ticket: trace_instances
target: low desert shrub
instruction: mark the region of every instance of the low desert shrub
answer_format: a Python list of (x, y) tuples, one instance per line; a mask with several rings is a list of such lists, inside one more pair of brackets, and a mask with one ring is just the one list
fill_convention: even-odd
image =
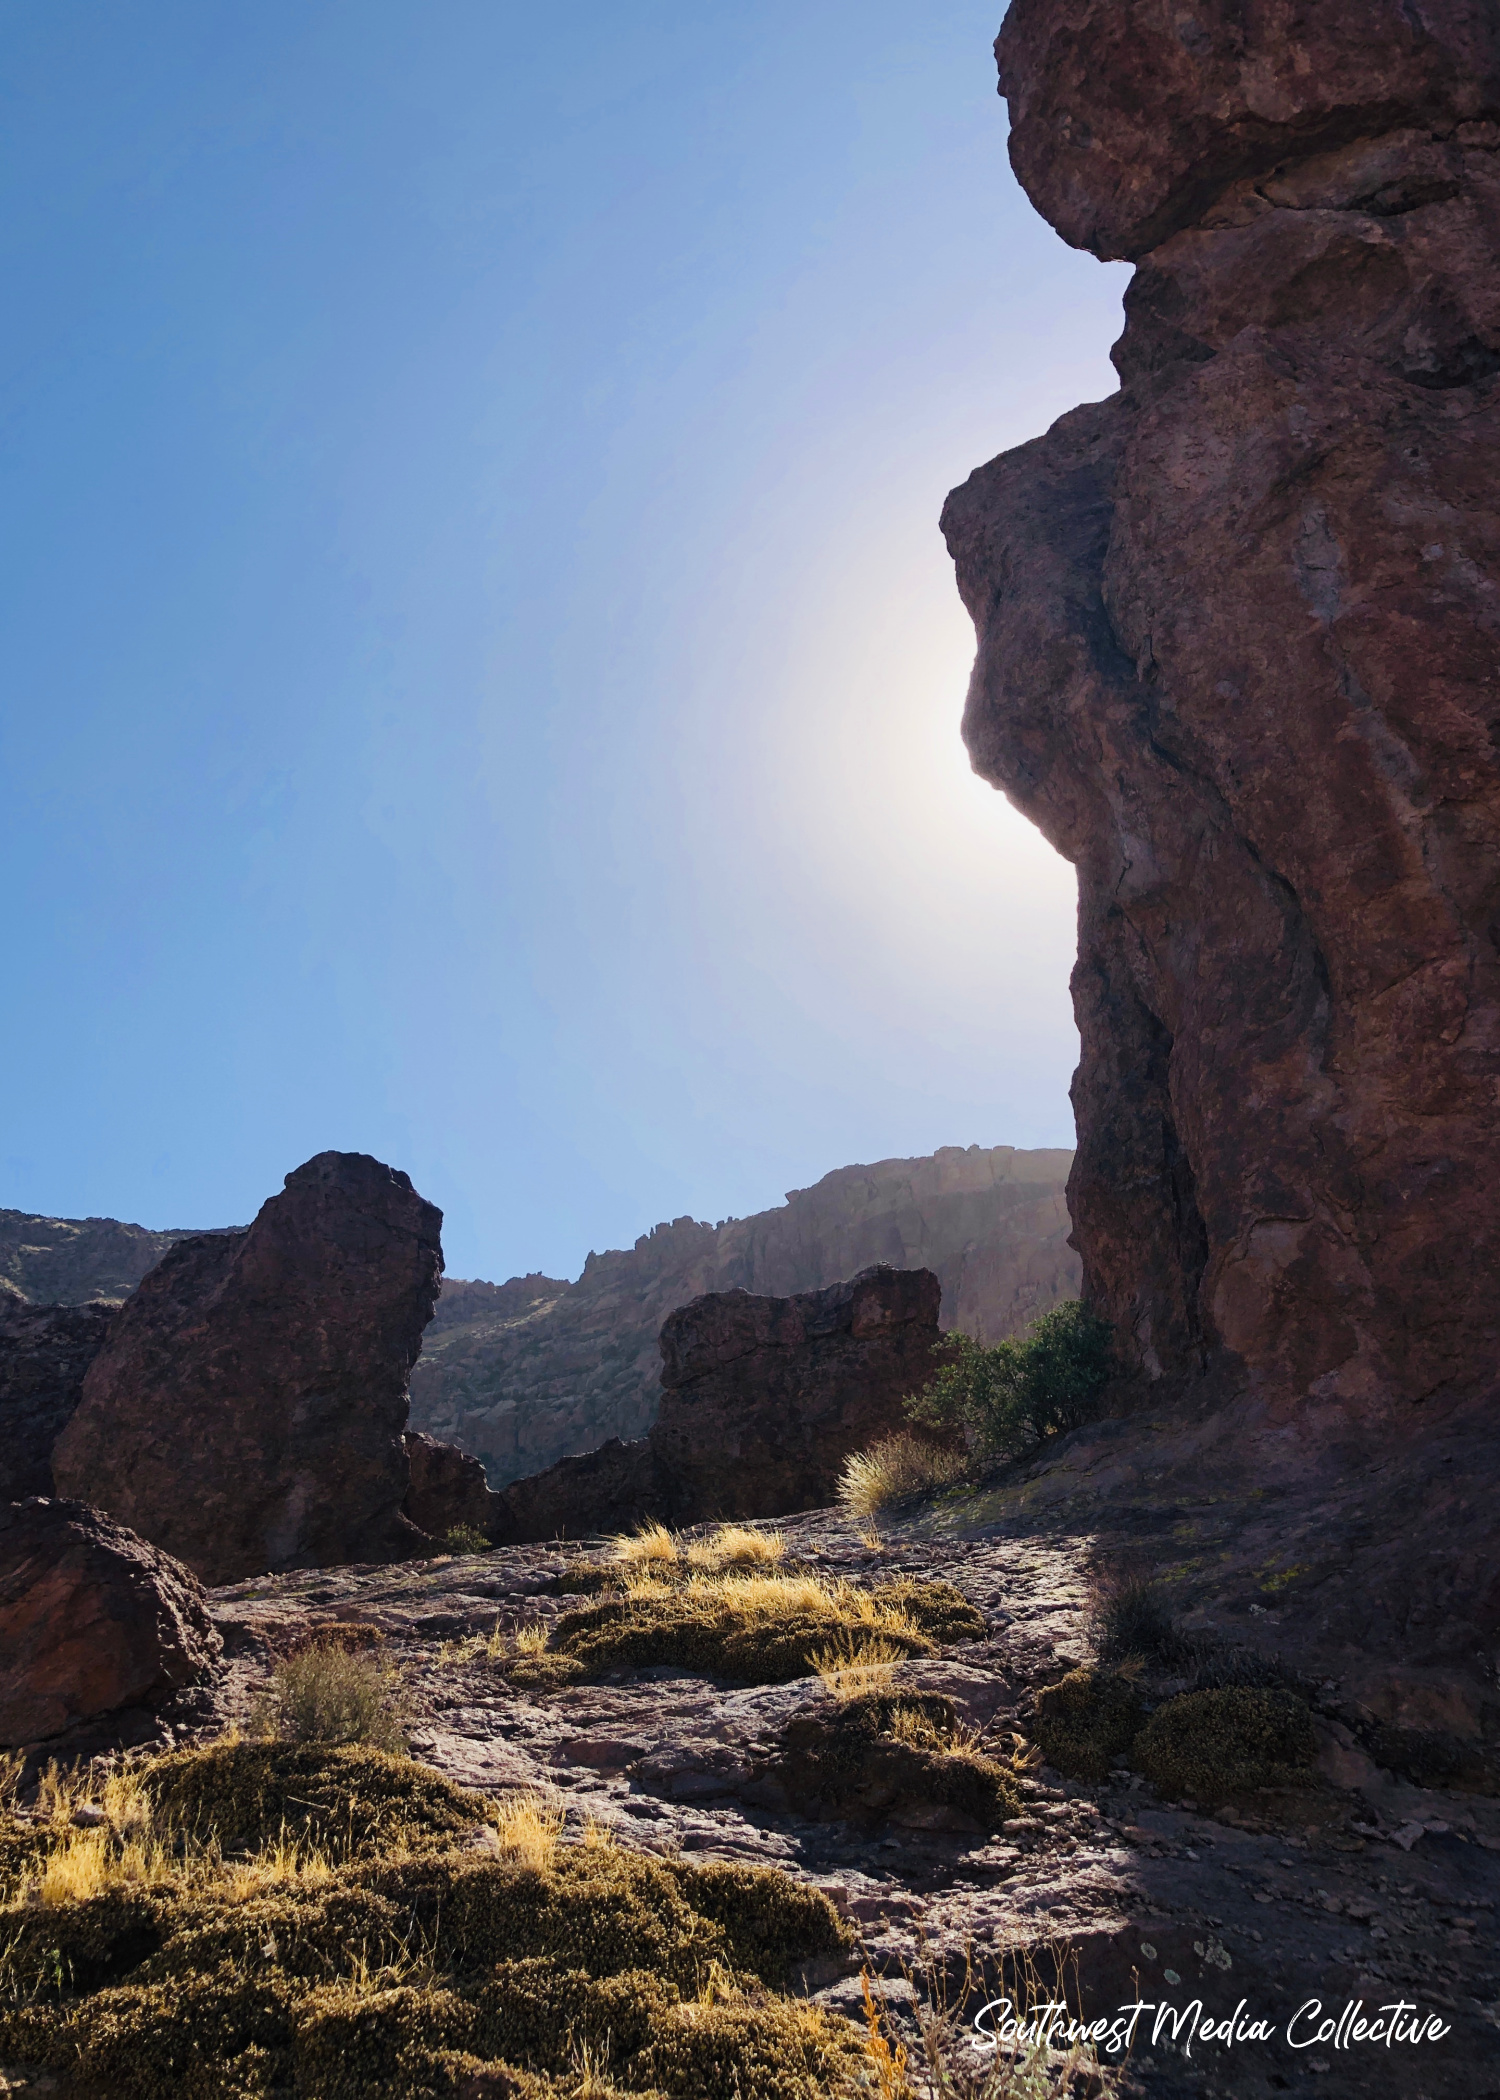
[(883, 1510), (935, 1492), (961, 1478), (967, 1465), (963, 1454), (905, 1432), (883, 1437), (867, 1450), (850, 1456), (844, 1464), (838, 1490), (838, 1502), (846, 1518), (863, 1524)]
[(399, 1681), (394, 1671), (373, 1652), (361, 1652), (334, 1641), (319, 1641), (279, 1660), (255, 1710), (252, 1731), (296, 1743), (319, 1743), (340, 1746), (366, 1744), (389, 1751), (404, 1747)]
[(457, 1556), (469, 1556), (489, 1551), (491, 1542), (483, 1531), (474, 1526), (459, 1523), (449, 1528), (444, 1535), (442, 1545), (446, 1553)]
[[(501, 1804), (501, 1857), (454, 1849), (451, 1840), (474, 1815), (477, 1799), (403, 1759), (257, 1744), (150, 1760), (140, 1774), (145, 1793), (265, 1852), (279, 1842), (296, 1792), (323, 1803), (373, 1840), (313, 1882), (289, 1879), (248, 1898), (230, 1894), (232, 1868), (183, 1843), (166, 1885), (67, 1898), (47, 1910), (23, 1898), (0, 1904), (0, 2060), (33, 2063), (109, 2100), (254, 2100), (294, 2091), (305, 2100), (456, 2100), (465, 2088), (534, 2100), (651, 2092), (682, 2100), (797, 2100), (857, 2093), (862, 2040), (853, 2024), (778, 1993), (798, 1964), (843, 1951), (848, 1938), (826, 1898), (771, 1870), (669, 1862), (604, 1843), (560, 1843), (540, 1803)], [(376, 1797), (390, 1820), (369, 1814)]]
[(1038, 1693), (1030, 1734), (1049, 1762), (1070, 1777), (1097, 1783), (1106, 1777), (1112, 1760), (1130, 1748), (1143, 1718), (1140, 1695), (1133, 1681), (1122, 1674), (1083, 1666), (1067, 1673), (1060, 1681)]
[(1166, 1666), (1182, 1659), (1187, 1649), (1155, 1584), (1135, 1576), (1099, 1583), (1092, 1599), (1091, 1626), (1096, 1652), (1101, 1661), (1117, 1663), (1136, 1656), (1149, 1665)]
[(1112, 1369), (1112, 1332), (1107, 1322), (1078, 1301), (1066, 1301), (1032, 1323), (1023, 1335), (988, 1347), (963, 1334), (950, 1336), (955, 1358), (906, 1406), (913, 1419), (934, 1428), (965, 1433), (979, 1457), (1004, 1460), (1023, 1456), (1049, 1437), (1074, 1428), (1095, 1417)]
[(1317, 1754), (1311, 1712), (1304, 1701), (1286, 1690), (1227, 1688), (1186, 1693), (1163, 1704), (1137, 1736), (1132, 1759), (1165, 1795), (1210, 1799), (1279, 1785), (1306, 1784)]
[(624, 1596), (604, 1598), (561, 1615), (553, 1628), (544, 1654), (507, 1670), (513, 1681), (562, 1681), (569, 1675), (597, 1676), (613, 1670), (672, 1664), (725, 1680), (752, 1683), (783, 1682), (815, 1669), (814, 1655), (854, 1642), (882, 1641), (899, 1655), (931, 1654), (934, 1645), (983, 1637), (988, 1627), (982, 1615), (949, 1583), (902, 1580), (867, 1589), (793, 1574), (751, 1572), (664, 1581), (635, 1580)]
[(868, 1692), (818, 1706), (788, 1722), (768, 1774), (799, 1815), (871, 1824), (915, 1814), (925, 1821), (945, 1810), (947, 1826), (987, 1833), (1018, 1811), (1018, 1774), (1012, 1764), (982, 1754), (971, 1731), (959, 1724), (950, 1701), (939, 1695), (885, 1691)]

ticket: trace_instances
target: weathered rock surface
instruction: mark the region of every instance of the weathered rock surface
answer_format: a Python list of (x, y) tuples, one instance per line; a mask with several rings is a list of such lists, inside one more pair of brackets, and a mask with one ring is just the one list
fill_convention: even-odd
[(877, 1267), (822, 1291), (772, 1299), (738, 1291), (705, 1295), (670, 1316), (660, 1335), (662, 1399), (659, 1415), (646, 1438), (608, 1444), (505, 1487), (492, 1537), (510, 1543), (621, 1530), (647, 1517), (679, 1523), (775, 1516), (825, 1505), (834, 1498), (844, 1460), (882, 1435), (907, 1426), (903, 1399), (926, 1383), (941, 1360), (938, 1279), (930, 1272)]
[(0, 1502), (54, 1494), (51, 1455), (55, 1440), (77, 1407), (86, 1371), (101, 1347), (116, 1308), (108, 1304), (34, 1306), (14, 1297), (0, 1295)]
[(1071, 1153), (975, 1147), (945, 1147), (930, 1157), (839, 1168), (777, 1209), (714, 1227), (685, 1217), (643, 1236), (631, 1250), (591, 1257), (576, 1285), (537, 1275), (498, 1285), (447, 1281), (412, 1380), (412, 1422), (426, 1432), (480, 1455), (494, 1486), (539, 1472), (566, 1454), (589, 1452), (612, 1438), (639, 1439), (655, 1418), (660, 1397), (658, 1335), (668, 1315), (701, 1294), (738, 1289), (778, 1297), (825, 1288), (874, 1264), (933, 1269), (943, 1286), (943, 1325), (996, 1341), (1079, 1290), (1079, 1264), (1069, 1244), (1064, 1189)]
[(1123, 390), (980, 470), (949, 499), (943, 522), (980, 643), (964, 729), (977, 769), (1009, 794), (1079, 870), (1077, 1153), (1069, 1193), (1087, 1289), (1151, 1379), (1219, 1364), (1277, 1409), (1330, 1404), (1362, 1413), (1489, 1392), (1500, 1352), (1500, 714), (1500, 513), (1500, 159), (1494, 10), (1448, 4), (1177, 9), (1149, 0), (1016, 0), (998, 43), (1016, 168), (1029, 192), (1071, 241), (1139, 260), (1116, 358)]
[(212, 1678), (223, 1643), (206, 1607), (201, 1586), (185, 1567), (128, 1530), (78, 1502), (33, 1498), (0, 1506), (0, 1746), (25, 1745), (61, 1735), (75, 1726), (128, 1708), (151, 1707), (183, 1688)]
[(407, 1432), (404, 1441), (410, 1476), (403, 1512), (418, 1529), (441, 1541), (453, 1528), (466, 1527), (491, 1537), (495, 1524), (499, 1498), (489, 1489), (482, 1463), (452, 1446), (436, 1441), (421, 1432)]
[(441, 1267), (440, 1212), (415, 1193), (407, 1176), (363, 1154), (322, 1153), (296, 1170), (247, 1229), (186, 1240), (172, 1249), (125, 1306), (85, 1379), (82, 1401), (52, 1455), (59, 1490), (93, 1503), (179, 1557), (210, 1582), (276, 1569), (398, 1557), (420, 1542), (401, 1510), (409, 1479), (404, 1445), (408, 1374), (434, 1303)]
[(9, 1297), (40, 1305), (79, 1305), (95, 1300), (124, 1300), (174, 1243), (194, 1235), (186, 1230), (153, 1230), (107, 1218), (63, 1219), (0, 1209), (0, 1300)]

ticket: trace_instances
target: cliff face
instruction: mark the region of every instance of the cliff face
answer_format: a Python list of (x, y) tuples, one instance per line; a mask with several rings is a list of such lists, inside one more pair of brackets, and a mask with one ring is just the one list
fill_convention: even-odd
[(1088, 1293), (1117, 1323), (1149, 1378), (1243, 1365), (1273, 1409), (1307, 1396), (1364, 1405), (1471, 1395), (1494, 1382), (1500, 1304), (1500, 519), (1493, 500), (1500, 460), (1500, 16), (1453, 0), (1204, 5), (1188, 16), (1158, 0), (1015, 0), (997, 45), (1017, 173), (1034, 201), (1073, 244), (1138, 262), (1115, 355), (1123, 390), (983, 468), (949, 498), (943, 523), (979, 643), (964, 727), (974, 761), (1079, 869), (1079, 1145), (1069, 1192)]
[(770, 1298), (820, 1290), (876, 1264), (934, 1270), (942, 1286), (942, 1325), (997, 1340), (1078, 1290), (1079, 1264), (1069, 1245), (1064, 1189), (1071, 1153), (975, 1147), (942, 1149), (930, 1157), (843, 1168), (789, 1197), (784, 1207), (715, 1227), (685, 1217), (643, 1236), (631, 1250), (591, 1257), (576, 1285), (535, 1275), (499, 1286), (447, 1281), (411, 1381), (412, 1426), (481, 1456), (493, 1487), (545, 1470), (563, 1456), (592, 1450), (611, 1437), (640, 1438), (656, 1417), (661, 1398), (660, 1331), (669, 1314), (702, 1294), (739, 1289)]

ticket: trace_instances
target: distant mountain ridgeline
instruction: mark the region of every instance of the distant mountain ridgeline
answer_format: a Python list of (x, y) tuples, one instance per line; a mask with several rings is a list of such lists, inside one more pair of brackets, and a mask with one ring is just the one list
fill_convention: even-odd
[(153, 1230), (107, 1218), (61, 1219), (0, 1208), (0, 1299), (9, 1298), (36, 1304), (80, 1304), (96, 1300), (123, 1301), (175, 1242), (194, 1235), (193, 1229)]
[(996, 1341), (1080, 1289), (1080, 1263), (1066, 1241), (1070, 1226), (1064, 1193), (1071, 1151), (943, 1147), (935, 1155), (840, 1168), (777, 1208), (715, 1227), (686, 1217), (658, 1226), (628, 1250), (591, 1256), (576, 1284), (536, 1274), (499, 1284), (447, 1280), (411, 1380), (411, 1425), (483, 1458), (493, 1487), (542, 1470), (562, 1457), (595, 1449), (610, 1437), (640, 1438), (655, 1418), (660, 1398), (658, 1335), (668, 1314), (703, 1292), (735, 1289), (779, 1297), (824, 1288), (876, 1263), (935, 1270), (942, 1284), (942, 1325)]

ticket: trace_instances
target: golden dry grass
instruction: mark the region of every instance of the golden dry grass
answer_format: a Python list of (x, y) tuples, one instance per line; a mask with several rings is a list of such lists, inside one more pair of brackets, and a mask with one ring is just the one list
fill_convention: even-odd
[(838, 1490), (838, 1502), (845, 1516), (853, 1522), (866, 1523), (884, 1509), (953, 1484), (962, 1476), (967, 1462), (962, 1453), (940, 1447), (905, 1431), (883, 1438), (863, 1452), (851, 1455), (845, 1462)]
[(626, 1566), (675, 1563), (679, 1557), (678, 1543), (668, 1528), (660, 1522), (641, 1526), (634, 1533), (618, 1536), (613, 1543), (615, 1561)]
[(827, 1691), (838, 1700), (847, 1701), (890, 1689), (895, 1663), (904, 1659), (906, 1651), (883, 1639), (846, 1637), (814, 1652), (810, 1658)]
[(776, 1566), (784, 1560), (787, 1551), (785, 1537), (779, 1532), (764, 1532), (738, 1525), (720, 1526), (712, 1538), (691, 1543), (686, 1551), (689, 1567), (699, 1571), (713, 1573), (735, 1568)]
[(555, 1856), (565, 1820), (565, 1812), (534, 1792), (518, 1792), (502, 1796), (496, 1801), (494, 1825), (502, 1853), (517, 1864), (539, 1871), (549, 1868)]

